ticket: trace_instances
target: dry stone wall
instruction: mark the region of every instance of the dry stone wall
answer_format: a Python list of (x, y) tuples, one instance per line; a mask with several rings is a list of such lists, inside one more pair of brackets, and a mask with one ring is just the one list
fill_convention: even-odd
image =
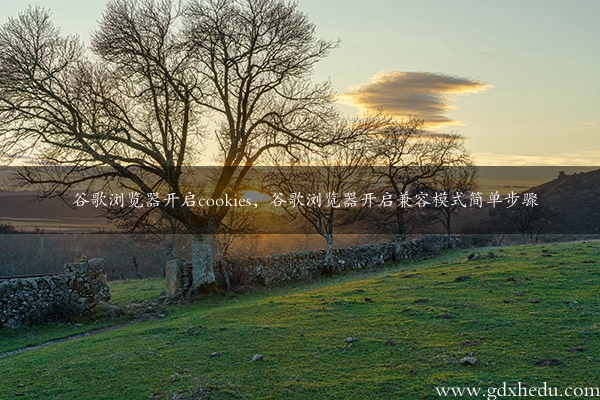
[(52, 322), (67, 321), (73, 318), (80, 317), (102, 307), (106, 308), (106, 303), (110, 298), (110, 291), (107, 285), (103, 259), (97, 258), (86, 261), (75, 263), (67, 263), (64, 267), (64, 274), (44, 277), (0, 280), (0, 327), (12, 327), (36, 325)]
[[(457, 240), (453, 237), (449, 241), (447, 236), (433, 235), (426, 235), (413, 240), (404, 242), (397, 246), (392, 243), (386, 243), (347, 247), (333, 250), (333, 263), (329, 264), (324, 263), (325, 254), (324, 250), (316, 251), (291, 253), (251, 258), (243, 260), (221, 260), (215, 267), (215, 273), (218, 285), (224, 288), (230, 288), (238, 286), (266, 285), (307, 280), (322, 276), (337, 274), (351, 270), (357, 270), (374, 267), (394, 260), (415, 259), (435, 255), (446, 249), (457, 245)], [(170, 298), (188, 295), (192, 285), (191, 263), (179, 260), (172, 260), (167, 263), (166, 274), (166, 296)]]
[[(250, 258), (246, 260), (223, 260), (215, 270), (220, 286), (230, 286), (234, 283), (249, 283), (255, 285), (269, 285), (284, 282), (291, 282), (304, 280), (341, 273), (345, 271), (358, 270), (377, 266), (395, 260), (414, 259), (434, 255), (449, 247), (455, 247), (458, 243), (453, 236), (449, 242), (447, 236), (435, 235), (426, 235), (410, 241), (402, 242), (398, 247), (391, 243), (374, 244), (333, 249), (333, 261), (330, 265), (324, 262), (325, 254), (324, 250), (283, 254), (262, 257)], [(245, 282), (231, 282), (242, 277)]]

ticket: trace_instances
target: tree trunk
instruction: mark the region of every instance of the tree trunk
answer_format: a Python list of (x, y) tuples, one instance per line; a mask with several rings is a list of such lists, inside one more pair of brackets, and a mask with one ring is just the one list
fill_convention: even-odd
[(405, 235), (396, 233), (393, 238), (394, 252), (393, 257), (395, 261), (399, 261), (403, 259), (403, 246), (405, 239)]
[(134, 271), (137, 278), (137, 279), (141, 279), (143, 278), (140, 269), (139, 265), (137, 261), (137, 257), (135, 256), (133, 256), (132, 261), (134, 267)]
[(328, 233), (325, 237), (327, 244), (327, 248), (326, 248), (324, 261), (326, 265), (330, 265), (333, 264), (333, 252), (332, 254), (333, 247), (333, 243), (334, 239), (332, 233)]
[(398, 207), (396, 209), (396, 223), (394, 235), (393, 237), (394, 251), (393, 257), (395, 261), (400, 261), (403, 257), (402, 252), (403, 244), (406, 238), (406, 232), (404, 219), (404, 215), (405, 209)]
[(202, 288), (214, 288), (216, 283), (213, 262), (213, 255), (215, 243), (215, 236), (211, 234), (190, 234), (190, 243), (192, 258), (192, 291), (207, 291)]
[(449, 223), (446, 229), (447, 247), (448, 249), (452, 249), (453, 247), (452, 234), (451, 229)]
[(504, 233), (500, 235), (500, 239), (498, 241), (498, 245), (500, 245), (501, 246), (503, 242), (504, 238), (505, 240), (506, 234)]

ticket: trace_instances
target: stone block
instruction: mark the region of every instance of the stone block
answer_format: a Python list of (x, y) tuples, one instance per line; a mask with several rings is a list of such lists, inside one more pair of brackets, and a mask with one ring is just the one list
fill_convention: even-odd
[(165, 268), (165, 294), (167, 298), (173, 298), (177, 296), (181, 293), (182, 285), (182, 261), (177, 259), (167, 261)]

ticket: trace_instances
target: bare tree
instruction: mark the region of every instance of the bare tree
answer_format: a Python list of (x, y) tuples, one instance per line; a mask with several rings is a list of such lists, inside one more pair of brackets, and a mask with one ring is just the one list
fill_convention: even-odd
[(373, 137), (370, 146), (370, 158), (373, 164), (372, 172), (381, 186), (381, 190), (386, 191), (394, 203), (392, 207), (377, 208), (384, 216), (383, 222), (392, 234), (398, 257), (401, 244), (404, 240), (407, 232), (406, 220), (409, 213), (414, 210), (421, 211), (425, 204), (412, 204), (406, 200), (415, 196), (420, 186), (449, 167), (463, 165), (470, 162), (469, 154), (464, 148), (462, 138), (456, 134), (435, 134), (427, 132), (423, 129), (424, 120), (412, 118), (388, 124)]
[[(206, 142), (204, 115), (210, 116), (217, 125), (215, 135), (220, 147), (220, 171), (208, 197), (217, 199), (242, 187), (246, 174), (265, 152), (275, 148), (292, 149), (324, 146), (343, 138), (333, 136), (329, 123), (335, 117), (329, 84), (313, 85), (310, 81), (312, 66), (326, 56), (338, 43), (315, 39), (315, 27), (295, 5), (281, 0), (203, 0), (187, 4), (166, 0), (114, 0), (109, 2), (88, 51), (76, 37), (63, 37), (51, 22), (49, 12), (33, 7), (0, 27), (0, 116), (2, 120), (0, 153), (16, 156), (32, 155), (48, 164), (68, 166), (42, 175), (31, 173), (24, 175), (30, 182), (46, 184), (45, 196), (64, 195), (79, 185), (96, 181), (114, 182), (143, 194), (172, 193), (174, 199), (183, 199), (190, 189), (185, 166), (201, 163), (200, 150)], [(215, 206), (203, 208), (180, 207), (160, 199), (155, 207), (183, 225), (190, 234), (192, 254), (194, 289), (198, 290), (215, 282), (213, 263), (214, 236), (229, 208)]]
[(338, 128), (349, 139), (342, 143), (328, 147), (319, 153), (294, 154), (295, 158), (288, 166), (277, 167), (274, 173), (269, 176), (273, 189), (286, 198), (282, 205), (292, 219), (297, 219), (315, 229), (317, 233), (326, 240), (326, 248), (324, 261), (327, 266), (333, 263), (332, 253), (334, 241), (334, 232), (338, 232), (340, 228), (356, 221), (362, 214), (361, 195), (373, 181), (368, 179), (370, 170), (367, 158), (366, 142), (370, 136), (388, 122), (388, 118), (381, 115), (375, 115), (342, 122)]
[[(536, 243), (541, 234), (554, 224), (560, 225), (560, 220), (557, 213), (547, 206), (543, 204), (529, 205), (525, 204), (521, 200), (513, 205), (492, 208), (489, 213), (489, 218), (482, 223), (489, 231), (504, 234), (519, 233), (523, 244), (526, 244), (528, 236), (532, 244)], [(522, 199), (523, 194), (518, 195), (519, 200)]]
[(465, 165), (446, 168), (442, 170), (428, 181), (423, 188), (433, 199), (428, 210), (431, 214), (431, 219), (442, 224), (446, 231), (449, 245), (451, 240), (452, 230), (452, 216), (466, 206), (463, 198), (469, 193), (478, 190), (478, 184), (477, 180), (478, 170), (468, 159), (464, 160)]

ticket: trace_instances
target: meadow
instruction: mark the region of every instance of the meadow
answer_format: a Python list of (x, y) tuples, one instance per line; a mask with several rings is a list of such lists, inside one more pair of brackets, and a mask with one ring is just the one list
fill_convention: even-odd
[(600, 241), (456, 250), (430, 260), (389, 265), (382, 269), (333, 277), (316, 282), (208, 296), (189, 303), (167, 304), (157, 299), (163, 287), (162, 278), (111, 282), (112, 303), (128, 308), (140, 321), (102, 332), (12, 355), (5, 353), (114, 324), (123, 324), (126, 320), (83, 322), (57, 326), (0, 331), (0, 398), (65, 399), (425, 399), (439, 398), (439, 387), (475, 387), (485, 391), (492, 387), (508, 386), (573, 388), (600, 387)]

